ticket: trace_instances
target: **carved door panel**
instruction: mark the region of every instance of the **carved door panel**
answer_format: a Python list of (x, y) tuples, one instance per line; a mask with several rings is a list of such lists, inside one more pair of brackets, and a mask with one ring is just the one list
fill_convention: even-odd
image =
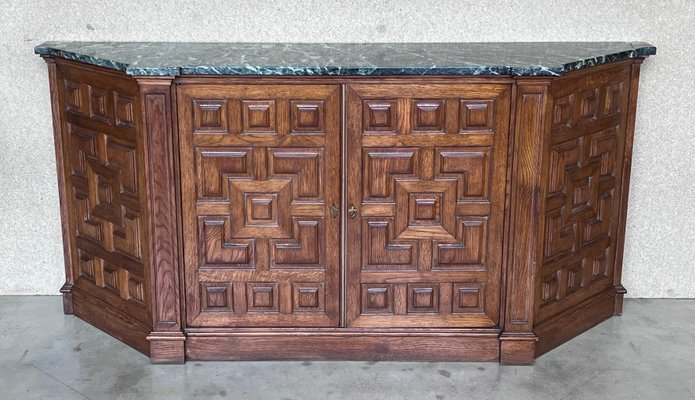
[(453, 83), (421, 85), (350, 85), (347, 92), (347, 204), (353, 211), (347, 219), (346, 261), (347, 325), (357, 327), (492, 327), (498, 324), (508, 130), (509, 126), (510, 86), (505, 84), (472, 84)]
[[(149, 291), (149, 271), (146, 267), (147, 253), (146, 240), (147, 236), (145, 188), (145, 180), (142, 174), (142, 142), (136, 117), (140, 112), (137, 83), (116, 74), (98, 73), (79, 66), (65, 66), (59, 62), (56, 85), (59, 97), (65, 184), (67, 208), (66, 235), (69, 245), (66, 254), (71, 260), (78, 296), (83, 292), (95, 297), (145, 323), (140, 329), (149, 330), (151, 322)], [(80, 315), (85, 315), (83, 310), (74, 310)]]
[(340, 204), (339, 169), (340, 91), (337, 85), (203, 85), (181, 85), (178, 92), (180, 151), (187, 321), (193, 327), (296, 326), (337, 326), (339, 319), (339, 216), (337, 208)]

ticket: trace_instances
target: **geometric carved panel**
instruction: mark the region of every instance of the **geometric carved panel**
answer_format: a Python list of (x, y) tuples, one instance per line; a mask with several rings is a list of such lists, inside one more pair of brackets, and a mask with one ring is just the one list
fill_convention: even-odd
[(102, 82), (97, 86), (88, 81), (89, 76), (76, 76), (70, 70), (60, 71), (66, 76), (60, 89), (61, 101), (64, 106), (63, 126), (68, 192), (70, 196), (68, 200), (72, 228), (70, 245), (74, 246), (75, 284), (113, 305), (120, 307), (128, 303), (129, 314), (143, 321), (148, 320), (145, 273), (143, 262), (143, 234), (144, 224), (141, 207), (141, 186), (135, 123), (137, 101), (132, 86), (118, 81)]
[(216, 199), (225, 200), (229, 198), (228, 187), (227, 180), (231, 177), (246, 178), (250, 178), (252, 173), (253, 150), (249, 148), (197, 148), (195, 154), (195, 164), (197, 175), (197, 195), (198, 199)]
[(348, 304), (347, 325), (358, 327), (396, 327), (419, 326), (456, 327), (491, 327), (498, 323), (502, 228), (504, 215), (506, 167), (510, 87), (506, 85), (487, 87), (452, 82), (445, 84), (384, 83), (380, 85), (350, 84), (347, 91), (347, 116), (361, 116), (362, 121), (348, 121), (347, 206), (353, 205), (358, 209), (354, 218), (347, 218), (348, 295), (360, 296), (361, 304)]
[(433, 269), (484, 269), (486, 264), (487, 246), (487, 235), (488, 217), (463, 216), (465, 217), (456, 217), (455, 224), (456, 222), (455, 237), (453, 242), (441, 242), (437, 240), (434, 241), (433, 257)]
[(586, 85), (572, 92), (564, 91), (553, 100), (552, 131), (548, 157), (548, 173), (545, 185), (546, 195), (544, 209), (543, 265), (541, 269), (537, 299), (539, 303), (538, 323), (563, 310), (571, 307), (611, 286), (615, 252), (615, 213), (619, 205), (617, 201), (624, 139), (624, 113), (627, 102), (627, 93), (623, 90), (626, 77), (616, 74), (593, 86)]
[(400, 148), (397, 150), (373, 149), (364, 149), (363, 160), (363, 195), (365, 200), (382, 201), (393, 201), (395, 192), (395, 183), (396, 179), (401, 179), (405, 180), (416, 177), (418, 172), (418, 150), (410, 148)]
[(311, 148), (273, 148), (268, 150), (268, 178), (279, 178), (292, 179), (293, 198), (297, 200), (319, 200), (323, 191), (323, 173), (324, 169), (323, 152), (321, 149)]
[(458, 201), (475, 200), (487, 200), (490, 196), (490, 174), (492, 165), (491, 152), (491, 148), (487, 147), (479, 148), (450, 148), (436, 149), (435, 154), (435, 176), (438, 178), (454, 178), (458, 179), (457, 186), (458, 191), (457, 196)]
[(182, 87), (177, 98), (182, 113), (178, 117), (183, 227), (184, 267), (187, 291), (195, 294), (187, 304), (187, 323), (193, 327), (257, 327), (336, 326), (338, 322), (339, 271), (337, 245), (339, 238), (339, 219), (332, 216), (332, 206), (340, 204), (339, 176), (340, 88), (336, 85), (247, 85), (226, 83)]

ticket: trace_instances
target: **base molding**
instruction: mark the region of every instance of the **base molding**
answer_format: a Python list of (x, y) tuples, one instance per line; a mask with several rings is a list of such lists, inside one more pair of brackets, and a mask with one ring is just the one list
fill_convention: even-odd
[(291, 332), (254, 331), (256, 332), (224, 332), (214, 333), (188, 332), (185, 347), (187, 359), (197, 360), (374, 360), (429, 361), (497, 361), (499, 356), (499, 334), (495, 332), (485, 333), (453, 333), (447, 332), (413, 333), (398, 332), (394, 333), (374, 332)]
[(616, 288), (610, 287), (610, 288), (557, 315), (539, 323), (534, 329), (539, 338), (535, 356), (537, 357), (566, 342), (614, 315), (616, 305), (619, 297), (621, 305), (623, 293), (616, 293)]
[(157, 364), (183, 364), (185, 361), (185, 347), (186, 337), (180, 332), (159, 332), (153, 331), (145, 338), (149, 341), (150, 347), (150, 358), (152, 363)]
[(151, 331), (151, 327), (145, 323), (129, 316), (111, 305), (95, 297), (89, 295), (81, 291), (76, 287), (72, 287), (69, 294), (74, 315), (139, 351), (147, 355), (150, 353), (150, 346), (146, 338)]

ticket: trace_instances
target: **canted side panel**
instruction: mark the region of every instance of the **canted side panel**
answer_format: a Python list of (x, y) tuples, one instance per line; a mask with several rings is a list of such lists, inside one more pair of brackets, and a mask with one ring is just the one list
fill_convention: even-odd
[(536, 286), (536, 325), (613, 286), (614, 267), (621, 178), (625, 139), (630, 78), (630, 65), (622, 65), (591, 73), (584, 73), (559, 79), (550, 86), (549, 144), (546, 153), (543, 193), (545, 210), (540, 255), (542, 262)]
[(339, 219), (329, 211), (333, 205), (339, 206), (339, 148), (340, 92), (337, 86), (230, 85), (220, 86), (182, 86), (179, 92), (181, 165), (188, 326), (196, 327), (291, 326), (336, 326), (339, 319)]
[(137, 117), (140, 113), (137, 83), (110, 73), (103, 73), (59, 61), (57, 65), (57, 80), (65, 164), (64, 168), (70, 227), (68, 240), (72, 249), (75, 286), (141, 321), (150, 322), (149, 277), (145, 269), (146, 251), (145, 185), (142, 166), (142, 148)]
[(500, 265), (509, 109), (509, 85), (452, 84), (448, 85), (351, 85), (348, 92), (348, 201), (360, 209), (355, 218), (348, 220), (347, 252), (348, 256), (348, 326), (374, 326), (491, 327), (498, 324)]

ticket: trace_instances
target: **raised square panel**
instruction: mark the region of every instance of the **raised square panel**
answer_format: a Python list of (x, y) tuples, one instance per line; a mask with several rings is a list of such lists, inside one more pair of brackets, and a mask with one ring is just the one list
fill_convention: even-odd
[(253, 134), (277, 134), (276, 121), (276, 105), (274, 100), (242, 100), (242, 133)]
[(277, 283), (247, 283), (247, 308), (249, 312), (278, 312), (278, 300), (279, 296)]
[(437, 313), (439, 309), (439, 285), (423, 284), (407, 284), (408, 302), (407, 313)]
[(561, 98), (555, 99), (553, 109), (552, 130), (560, 130), (572, 127), (573, 121), (573, 113), (574, 95), (570, 95)]
[(591, 276), (590, 278), (592, 282), (601, 279), (609, 277), (609, 267), (608, 258), (603, 254), (594, 256), (588, 257), (583, 261), (590, 266)]
[(82, 112), (82, 92), (80, 84), (69, 80), (64, 80), (65, 90), (65, 97), (66, 107), (67, 111), (71, 111), (79, 113)]
[(324, 105), (323, 101), (292, 100), (290, 103), (291, 111), (291, 132), (294, 134), (319, 134), (324, 132)]
[(115, 293), (120, 294), (120, 289), (118, 273), (118, 268), (115, 266), (107, 262), (103, 262), (103, 287)]
[(412, 100), (412, 129), (413, 133), (445, 133), (445, 100)]
[(228, 133), (227, 120), (227, 100), (193, 100), (193, 134), (218, 133)]
[(396, 134), (396, 123), (397, 119), (396, 110), (397, 100), (365, 100), (363, 103), (363, 128), (365, 134)]
[(96, 281), (96, 274), (99, 267), (98, 263), (99, 259), (84, 251), (78, 248), (78, 257), (80, 277), (88, 280), (95, 284)]
[[(231, 218), (231, 236), (235, 238), (291, 238), (292, 222), (290, 214), (292, 197), (291, 192), (291, 181), (262, 181), (230, 180)], [(262, 220), (253, 218), (254, 213), (262, 214), (261, 205), (253, 204), (252, 199), (270, 199), (271, 214), (275, 215), (272, 220)]]
[(458, 148), (439, 148), (435, 149), (435, 178), (456, 178), (457, 182), (457, 201), (469, 201), (488, 200), (490, 197), (490, 175), (492, 168), (491, 148), (487, 147), (462, 147)]
[(393, 313), (393, 284), (362, 284), (362, 313), (367, 314), (389, 314)]
[(251, 193), (246, 195), (245, 208), (246, 206), (246, 226), (258, 225), (261, 226), (277, 225), (277, 194), (272, 193), (268, 194), (257, 194)]
[[(438, 240), (446, 240), (455, 241), (456, 229), (456, 220), (451, 216), (455, 215), (456, 199), (456, 186), (454, 181), (396, 181), (396, 204), (401, 205), (396, 208), (395, 223), (395, 239), (415, 239), (428, 238)], [(422, 216), (431, 215), (436, 217), (430, 220), (418, 219), (418, 214)], [(418, 199), (425, 202), (425, 204), (418, 204)]]
[(134, 127), (134, 118), (133, 99), (132, 97), (123, 95), (117, 92), (114, 92), (114, 106), (115, 122), (117, 126)]
[(490, 100), (460, 100), (460, 133), (494, 133), (494, 100), (488, 99)]
[(599, 100), (599, 92), (598, 87), (594, 89), (589, 91), (583, 92), (580, 96), (581, 100), (580, 107), (580, 114), (579, 116), (580, 122), (586, 122), (590, 120), (596, 120), (599, 106), (598, 104)]
[(567, 268), (567, 281), (566, 294), (569, 294), (582, 288), (585, 286), (585, 267), (582, 262), (578, 264), (574, 265)]
[(324, 283), (295, 283), (293, 286), (293, 311), (310, 312), (322, 312), (324, 309)]
[(142, 279), (131, 274), (129, 274), (128, 281), (128, 300), (136, 302), (144, 305), (145, 301), (144, 292), (144, 282)]
[(457, 314), (485, 314), (485, 283), (469, 282), (460, 282), (452, 284), (453, 294), (452, 298), (453, 302), (452, 313)]
[(608, 86), (603, 89), (605, 92), (604, 97), (604, 101), (602, 107), (602, 114), (607, 115), (617, 114), (621, 112), (622, 97), (623, 89), (623, 82), (619, 82)]
[(562, 276), (562, 269), (548, 273), (543, 276), (542, 281), (542, 291), (541, 306), (543, 306), (556, 301), (561, 298), (560, 293), (560, 283)]
[(100, 120), (106, 122), (110, 122), (110, 111), (108, 103), (108, 92), (105, 90), (91, 86), (89, 86), (88, 89), (89, 94), (90, 112), (90, 117), (94, 119)]
[(411, 193), (409, 197), (410, 225), (422, 225), (441, 224), (441, 211), (442, 195), (439, 193)]
[(206, 282), (201, 284), (201, 293), (202, 297), (201, 306), (203, 312), (233, 312), (233, 289), (231, 284), (223, 282)]

